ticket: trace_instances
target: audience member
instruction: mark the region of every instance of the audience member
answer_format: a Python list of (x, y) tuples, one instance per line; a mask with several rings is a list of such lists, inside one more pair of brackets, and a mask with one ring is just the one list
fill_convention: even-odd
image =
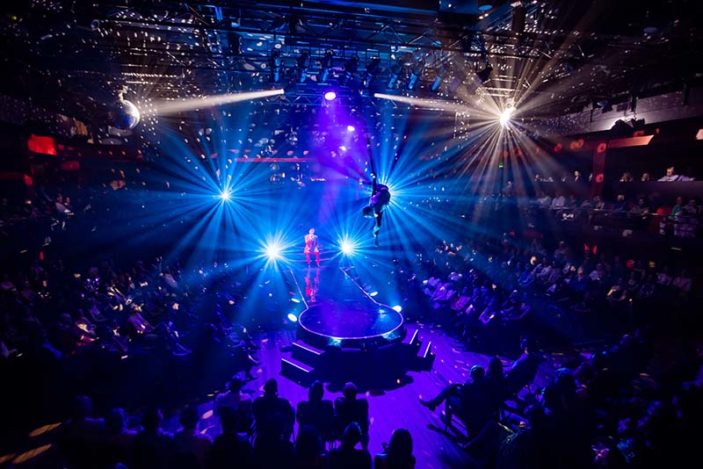
[(205, 467), (207, 459), (212, 443), (208, 437), (198, 433), (197, 426), (200, 417), (195, 406), (188, 406), (181, 411), (180, 422), (183, 428), (174, 435), (175, 459), (175, 466), (182, 468), (192, 468)]
[(304, 425), (313, 427), (318, 433), (324, 441), (328, 441), (332, 438), (334, 429), (334, 409), (332, 401), (328, 400), (323, 400), (324, 392), (324, 385), (319, 381), (313, 382), (308, 391), (308, 401), (302, 401), (298, 403), (296, 416), (298, 424), (302, 426)]
[(362, 431), (358, 423), (352, 421), (345, 429), (342, 435), (340, 446), (332, 450), (330, 454), (330, 469), (371, 469), (371, 457), (368, 451), (362, 446), (362, 450), (355, 447), (362, 442)]
[(361, 441), (364, 448), (366, 449), (368, 445), (369, 411), (368, 401), (365, 398), (357, 399), (357, 386), (353, 383), (349, 382), (344, 385), (342, 391), (343, 395), (335, 400), (335, 410), (340, 428), (348, 429), (351, 423), (356, 423), (361, 431)]
[(374, 467), (377, 469), (413, 469), (415, 466), (415, 458), (413, 454), (413, 444), (412, 437), (409, 431), (400, 427), (394, 431), (391, 437), (390, 443), (384, 447), (384, 452), (376, 455), (374, 459)]

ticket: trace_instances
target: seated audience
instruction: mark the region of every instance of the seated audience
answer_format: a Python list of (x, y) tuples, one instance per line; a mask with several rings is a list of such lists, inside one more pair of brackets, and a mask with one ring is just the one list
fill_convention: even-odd
[(411, 435), (407, 429), (399, 428), (394, 431), (389, 444), (384, 446), (384, 452), (377, 454), (374, 459), (374, 467), (377, 469), (414, 469), (416, 461), (413, 452), (413, 443)]
[(297, 469), (321, 469), (326, 467), (327, 459), (324, 449), (322, 440), (319, 434), (314, 427), (308, 425), (300, 424), (295, 444), (295, 461), (293, 467)]
[(254, 419), (255, 439), (272, 440), (280, 440), (289, 441), (292, 433), (295, 419), (293, 408), (288, 400), (278, 396), (278, 382), (272, 378), (267, 380), (264, 386), (264, 395), (254, 400), (252, 407)]
[(207, 459), (212, 443), (208, 437), (198, 433), (197, 426), (200, 417), (198, 414), (196, 406), (188, 406), (181, 411), (180, 422), (183, 428), (174, 435), (175, 459), (175, 466), (182, 468), (192, 468), (205, 467)]
[(310, 387), (308, 391), (308, 401), (302, 401), (298, 403), (296, 415), (297, 422), (301, 426), (305, 425), (313, 427), (318, 433), (324, 441), (329, 441), (332, 436), (334, 428), (334, 409), (332, 401), (328, 400), (323, 400), (324, 392), (324, 387), (321, 382), (315, 381)]
[(352, 421), (345, 429), (342, 435), (340, 446), (334, 449), (330, 452), (330, 462), (329, 467), (332, 469), (371, 469), (371, 458), (370, 454), (365, 448), (357, 449), (356, 446), (361, 443), (362, 437), (362, 431), (358, 423)]
[(215, 411), (219, 413), (222, 408), (226, 407), (231, 411), (237, 414), (238, 432), (251, 433), (252, 429), (253, 416), (252, 409), (252, 401), (249, 394), (242, 392), (244, 381), (235, 376), (228, 382), (226, 391), (217, 395), (214, 402)]
[(349, 382), (344, 385), (342, 390), (343, 396), (339, 397), (335, 400), (335, 410), (340, 428), (348, 429), (351, 423), (356, 423), (361, 431), (361, 439), (363, 447), (367, 449), (368, 443), (369, 413), (368, 401), (365, 398), (357, 399), (357, 386), (353, 383)]
[(237, 413), (231, 410), (227, 407), (223, 407), (219, 413), (220, 420), (222, 429), (222, 433), (215, 438), (208, 459), (207, 467), (213, 469), (222, 469), (236, 467), (250, 467), (253, 462), (252, 449), (247, 438), (237, 432), (239, 426)]
[(142, 421), (143, 430), (136, 435), (133, 457), (133, 462), (131, 467), (148, 469), (167, 468), (172, 466), (174, 462), (174, 448), (172, 435), (161, 428), (162, 418), (161, 410), (153, 406), (145, 412)]
[(132, 459), (132, 452), (136, 438), (137, 432), (127, 429), (126, 422), (126, 415), (124, 410), (120, 408), (113, 408), (107, 416), (106, 421), (107, 432), (106, 447), (106, 464), (128, 464)]

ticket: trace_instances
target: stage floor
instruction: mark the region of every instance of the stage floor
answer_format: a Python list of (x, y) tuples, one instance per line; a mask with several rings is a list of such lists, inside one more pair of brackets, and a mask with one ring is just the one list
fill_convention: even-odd
[(353, 269), (350, 265), (343, 267), (334, 261), (320, 267), (304, 267), (291, 270), (305, 298), (306, 308), (298, 318), (299, 327), (304, 339), (310, 340), (322, 345), (353, 347), (362, 347), (370, 345), (380, 345), (402, 339), (404, 319), (401, 313), (378, 301), (366, 292), (358, 280), (354, 279)]

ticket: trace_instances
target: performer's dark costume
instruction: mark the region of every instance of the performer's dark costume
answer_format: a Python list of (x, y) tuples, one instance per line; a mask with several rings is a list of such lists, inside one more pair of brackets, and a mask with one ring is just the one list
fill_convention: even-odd
[(375, 175), (372, 175), (372, 194), (369, 201), (369, 205), (364, 208), (364, 215), (368, 217), (374, 217), (375, 221), (373, 232), (376, 245), (378, 245), (378, 233), (379, 233), (382, 221), (383, 209), (390, 203), (391, 195), (388, 187), (385, 185), (377, 183)]

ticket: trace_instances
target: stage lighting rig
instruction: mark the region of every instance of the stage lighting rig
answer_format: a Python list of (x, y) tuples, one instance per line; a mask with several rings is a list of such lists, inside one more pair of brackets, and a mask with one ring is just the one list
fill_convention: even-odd
[(274, 83), (278, 83), (281, 77), (282, 61), (281, 53), (279, 49), (274, 49), (271, 54), (270, 60), (271, 76), (271, 81)]
[(369, 60), (366, 66), (366, 70), (362, 82), (364, 88), (369, 88), (372, 82), (376, 75), (380, 72), (381, 66), (381, 61), (379, 57), (374, 57)]
[(389, 72), (389, 78), (387, 84), (387, 88), (390, 89), (396, 88), (395, 87), (402, 72), (403, 67), (400, 62), (396, 62), (391, 65)]
[(327, 50), (321, 62), (321, 70), (319, 76), (319, 82), (326, 83), (329, 77), (330, 72), (333, 64), (333, 58), (334, 54), (332, 50)]
[(412, 66), (410, 74), (407, 85), (407, 90), (414, 90), (421, 76), (425, 66), (424, 62), (421, 58)]
[(346, 61), (344, 69), (345, 69), (342, 81), (342, 85), (347, 85), (353, 78), (355, 73), (357, 72), (359, 60), (358, 56), (354, 55)]
[(309, 66), (310, 60), (310, 56), (309, 52), (305, 51), (300, 54), (297, 60), (297, 77), (299, 83), (304, 83), (307, 77), (307, 73)]
[(444, 80), (447, 73), (446, 69), (443, 67), (438, 70), (437, 69), (436, 75), (431, 85), (431, 91), (435, 93), (439, 91), (441, 85)]

